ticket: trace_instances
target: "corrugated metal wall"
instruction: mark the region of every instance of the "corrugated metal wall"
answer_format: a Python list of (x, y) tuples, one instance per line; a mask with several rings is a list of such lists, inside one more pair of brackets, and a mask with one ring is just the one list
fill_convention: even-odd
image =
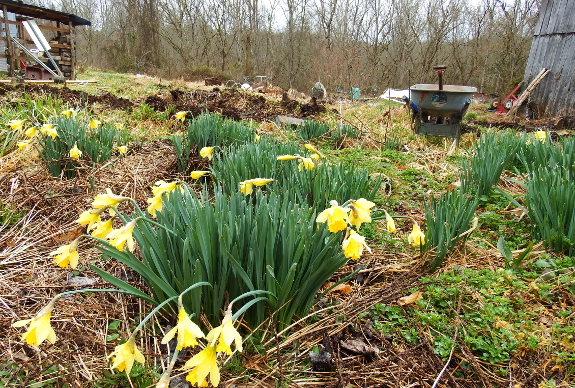
[(525, 85), (528, 85), (543, 68), (550, 69), (549, 73), (530, 95), (530, 102), (535, 109), (536, 116), (575, 116), (575, 0), (543, 0), (541, 5), (539, 18), (534, 31), (534, 37), (524, 76)]

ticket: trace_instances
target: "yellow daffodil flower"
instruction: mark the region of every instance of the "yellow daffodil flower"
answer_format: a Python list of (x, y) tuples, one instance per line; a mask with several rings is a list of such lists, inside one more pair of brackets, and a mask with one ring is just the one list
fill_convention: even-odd
[(124, 123), (119, 122), (115, 122), (114, 124), (115, 128), (119, 130), (124, 129), (125, 126)]
[(157, 384), (155, 388), (169, 388), (171, 376), (171, 373), (175, 364), (175, 360), (168, 365), (168, 367), (161, 377)]
[(81, 213), (79, 217), (75, 222), (81, 225), (88, 225), (87, 231), (89, 231), (93, 228), (95, 223), (100, 222), (100, 217), (101, 213), (107, 209), (107, 206), (99, 208), (88, 210)]
[(210, 171), (192, 171), (190, 175), (193, 179), (198, 179), (203, 176), (207, 174), (210, 174)]
[(59, 266), (63, 268), (67, 268), (68, 266), (73, 269), (76, 269), (78, 263), (79, 257), (77, 250), (78, 245), (81, 238), (81, 236), (69, 244), (60, 247), (56, 250), (49, 253), (50, 256), (54, 256), (55, 263)]
[(25, 120), (12, 120), (8, 122), (8, 125), (14, 130), (20, 130), (22, 129), (24, 124), (27, 121)]
[(101, 125), (101, 121), (93, 118), (91, 118), (89, 122), (89, 126), (91, 129), (95, 129), (99, 127)]
[(116, 346), (114, 351), (109, 357), (115, 356), (113, 361), (112, 368), (114, 368), (121, 372), (125, 371), (128, 376), (135, 361), (141, 363), (145, 363), (145, 358), (135, 345), (135, 337), (133, 334), (126, 343)]
[(98, 221), (95, 228), (91, 233), (91, 235), (98, 238), (105, 239), (113, 230), (113, 219), (110, 219), (106, 221)]
[(543, 144), (547, 139), (547, 132), (545, 131), (537, 131), (533, 133), (533, 137), (534, 136), (536, 140), (541, 141)]
[(119, 153), (119, 154), (123, 155), (121, 154), (126, 154), (128, 151), (128, 147), (124, 145), (125, 146), (118, 146), (117, 149)]
[(253, 186), (257, 186), (260, 187), (264, 185), (272, 182), (276, 180), (272, 179), (262, 178), (254, 178), (256, 179), (245, 180), (247, 181), (240, 182), (240, 189), (243, 194), (248, 195), (252, 193), (253, 191)]
[(35, 127), (30, 127), (25, 131), (25, 135), (28, 137), (33, 138), (31, 137), (37, 136), (38, 132), (38, 129)]
[(203, 147), (200, 151), (200, 156), (203, 158), (207, 158), (208, 160), (212, 160), (212, 156), (213, 150), (217, 147)]
[(61, 114), (67, 118), (75, 118), (77, 114), (77, 112), (73, 109), (69, 109), (61, 112)]
[(209, 374), (210, 383), (215, 387), (219, 386), (220, 374), (216, 358), (216, 349), (214, 345), (209, 345), (185, 363), (184, 369), (189, 369), (193, 368), (188, 374), (185, 379), (193, 385), (197, 385), (200, 387), (208, 387), (207, 378)]
[(166, 192), (169, 192), (174, 191), (179, 184), (181, 182), (175, 181), (170, 183), (163, 181), (159, 181), (155, 183), (155, 186), (151, 189), (154, 196), (157, 196), (162, 194)]
[(17, 144), (16, 144), (19, 150), (23, 150), (30, 144), (31, 140), (29, 138), (28, 140), (18, 141)]
[(242, 345), (242, 339), (240, 335), (233, 325), (232, 314), (231, 309), (231, 303), (225, 314), (221, 325), (211, 330), (206, 337), (207, 340), (211, 346), (216, 345), (216, 352), (224, 352), (230, 356), (232, 353), (231, 346), (234, 342), (236, 349), (240, 352), (243, 350)]
[(362, 223), (371, 222), (370, 209), (376, 204), (363, 198), (361, 198), (356, 201), (352, 200), (350, 202), (350, 206), (351, 212), (349, 218), (350, 224), (355, 226), (359, 229)]
[(396, 227), (393, 218), (384, 210), (385, 212), (387, 229), (389, 233), (395, 233), (396, 231)]
[(298, 170), (301, 171), (305, 168), (307, 170), (312, 170), (315, 166), (315, 165), (311, 158), (300, 158), (300, 162), (298, 165)]
[(44, 131), (46, 130), (55, 128), (57, 126), (54, 124), (47, 123), (43, 124), (40, 128), (40, 131)]
[(365, 241), (365, 237), (361, 236), (353, 230), (350, 230), (348, 238), (344, 240), (342, 244), (342, 248), (344, 251), (344, 256), (351, 259), (358, 260), (361, 256), (363, 252), (364, 248), (371, 252), (371, 249), (366, 245)]
[(252, 193), (253, 191), (253, 182), (250, 180), (245, 180), (247, 181), (240, 182), (240, 190), (244, 195), (248, 195)]
[(53, 138), (57, 137), (58, 135), (57, 131), (54, 124), (43, 124), (41, 128), (40, 127), (40, 132), (43, 134), (51, 136)]
[(256, 134), (254, 138), (254, 140), (257, 144), (260, 140), (260, 135)]
[(76, 143), (75, 143), (73, 148), (70, 150), (69, 155), (71, 158), (78, 159), (80, 158), (83, 152), (79, 149), (78, 148)]
[(124, 197), (119, 195), (115, 195), (108, 187), (106, 190), (107, 194), (97, 195), (91, 205), (95, 208), (108, 207), (116, 206), (121, 202), (131, 199), (128, 197)]
[(163, 200), (162, 196), (164, 193), (169, 197), (170, 192), (174, 190), (180, 184), (177, 181), (169, 183), (162, 181), (156, 182), (156, 186), (152, 187), (153, 198), (147, 199), (147, 202), (150, 204), (147, 209), (150, 214), (154, 217), (156, 217), (156, 212), (161, 210), (163, 206), (161, 201)]
[(256, 179), (251, 179), (252, 183), (256, 186), (260, 187), (267, 184), (275, 181), (274, 179), (260, 178), (254, 178)]
[(156, 216), (156, 212), (161, 211), (163, 206), (162, 199), (162, 194), (161, 194), (148, 199), (147, 198), (147, 202), (149, 205), (147, 209), (147, 210), (151, 216), (155, 218)]
[(110, 244), (116, 247), (119, 251), (123, 251), (124, 244), (128, 243), (127, 244), (129, 251), (133, 252), (135, 243), (132, 234), (137, 222), (142, 217), (138, 217), (131, 221), (123, 227), (119, 229), (116, 229), (109, 233), (106, 238), (108, 239)]
[(195, 338), (205, 338), (205, 337), (202, 331), (195, 323), (191, 321), (183, 306), (180, 305), (178, 315), (178, 322), (175, 327), (170, 330), (164, 337), (161, 342), (163, 344), (167, 344), (175, 335), (177, 332), (177, 349), (181, 350), (185, 347), (195, 347), (198, 343)]
[(317, 161), (321, 160), (322, 157), (318, 154), (314, 154), (316, 153), (312, 154), (311, 153), (310, 158), (315, 160)]
[(321, 212), (316, 218), (316, 222), (321, 223), (327, 222), (329, 231), (334, 233), (346, 229), (349, 218), (348, 214), (349, 210), (348, 208), (344, 208), (339, 206), (337, 201), (333, 200), (330, 201), (331, 207)]
[(294, 160), (299, 158), (298, 156), (292, 155), (282, 155), (277, 157), (277, 160), (284, 161)]
[(186, 117), (188, 113), (188, 111), (180, 111), (176, 113), (175, 114), (176, 119), (181, 121), (184, 122)]
[(25, 340), (27, 344), (34, 346), (40, 346), (47, 339), (52, 345), (57, 339), (56, 335), (50, 324), (50, 317), (55, 304), (60, 297), (58, 294), (56, 297), (52, 299), (48, 305), (47, 305), (32, 319), (18, 321), (12, 324), (12, 327), (20, 327), (29, 324), (28, 330), (22, 335), (22, 340)]
[(314, 154), (316, 154), (318, 159), (322, 157), (323, 157), (323, 153), (322, 155), (320, 151), (319, 151), (311, 144), (308, 143), (304, 145), (305, 148)]
[(138, 217), (126, 224), (122, 227), (118, 229), (113, 229), (106, 237), (111, 245), (115, 246), (119, 251), (123, 251), (124, 244), (127, 244), (129, 251), (133, 253), (135, 242), (133, 238), (132, 234), (137, 222), (142, 218)]
[(417, 222), (413, 221), (413, 227), (412, 231), (408, 237), (408, 242), (414, 246), (418, 246), (426, 244), (425, 243), (425, 236), (423, 232), (421, 230)]

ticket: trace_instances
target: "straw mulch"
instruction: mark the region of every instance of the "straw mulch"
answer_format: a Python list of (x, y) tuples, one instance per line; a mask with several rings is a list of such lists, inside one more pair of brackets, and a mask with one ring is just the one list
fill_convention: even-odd
[[(58, 339), (55, 345), (42, 345), (42, 350), (38, 351), (20, 341), (21, 330), (10, 327), (14, 321), (33, 317), (52, 297), (61, 292), (80, 288), (110, 288), (109, 284), (98, 278), (87, 266), (96, 263), (101, 268), (138, 286), (138, 279), (132, 271), (117, 263), (100, 261), (100, 252), (87, 240), (80, 244), (81, 259), (78, 271), (71, 272), (55, 266), (48, 253), (84, 233), (85, 228), (73, 222), (81, 212), (90, 208), (95, 195), (104, 193), (107, 187), (115, 193), (134, 198), (143, 209), (147, 206), (146, 199), (151, 197), (150, 187), (157, 181), (178, 179), (176, 172), (176, 158), (169, 143), (157, 141), (133, 149), (125, 157), (113, 159), (94, 169), (87, 166), (80, 167), (78, 177), (70, 180), (53, 178), (32, 152), (25, 158), (3, 160), (0, 176), (0, 197), (4, 206), (26, 214), (17, 224), (0, 231), (0, 336), (0, 359), (20, 366), (11, 372), (26, 384), (48, 380), (55, 377), (61, 386), (84, 387), (86, 382), (99, 378), (107, 364), (106, 357), (114, 348), (106, 339), (110, 322), (120, 319), (119, 333), (126, 333), (131, 323), (139, 321), (150, 308), (131, 296), (113, 293), (76, 294), (59, 301), (52, 320)], [(142, 344), (147, 354), (157, 353), (159, 348), (153, 349), (147, 344)], [(87, 281), (90, 285), (78, 286), (78, 281)], [(45, 370), (52, 365), (58, 366), (56, 371)]]

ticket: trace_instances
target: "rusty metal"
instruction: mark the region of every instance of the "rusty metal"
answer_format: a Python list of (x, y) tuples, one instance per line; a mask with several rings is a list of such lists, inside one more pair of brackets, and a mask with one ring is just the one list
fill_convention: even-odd
[(439, 90), (443, 90), (443, 78), (442, 80), (443, 73), (447, 68), (447, 66), (445, 65), (437, 65), (433, 67), (433, 71), (437, 72), (438, 76), (438, 84)]

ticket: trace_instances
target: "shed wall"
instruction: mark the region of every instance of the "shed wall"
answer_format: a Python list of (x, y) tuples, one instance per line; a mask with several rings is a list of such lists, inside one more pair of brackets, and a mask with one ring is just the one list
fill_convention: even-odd
[(529, 84), (543, 68), (550, 69), (549, 73), (541, 82), (530, 95), (530, 101), (538, 117), (545, 116), (575, 116), (575, 1), (569, 0), (544, 0), (541, 6), (539, 18), (534, 30), (534, 37), (524, 76), (525, 85)]

